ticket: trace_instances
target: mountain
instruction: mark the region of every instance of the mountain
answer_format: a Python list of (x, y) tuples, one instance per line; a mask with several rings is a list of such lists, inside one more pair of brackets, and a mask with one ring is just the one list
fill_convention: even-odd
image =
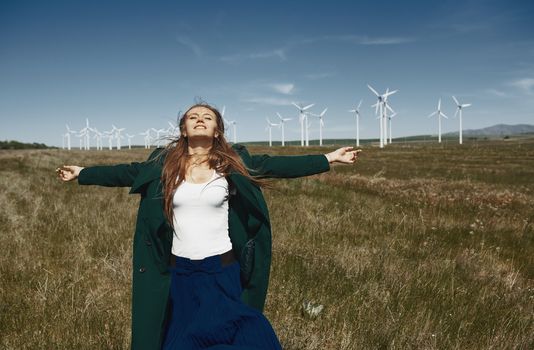
[[(511, 125), (503, 124), (498, 124), (496, 125), (479, 129), (473, 129), (463, 130), (463, 136), (505, 136), (532, 133), (534, 133), (534, 125), (524, 124)], [(458, 132), (452, 132), (448, 133), (442, 135), (444, 136), (451, 136), (458, 135)]]

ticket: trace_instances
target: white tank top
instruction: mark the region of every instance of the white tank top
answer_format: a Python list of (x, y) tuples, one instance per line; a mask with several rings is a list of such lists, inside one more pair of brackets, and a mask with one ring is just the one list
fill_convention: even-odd
[(211, 179), (205, 183), (197, 184), (184, 181), (177, 187), (173, 197), (173, 218), (174, 230), (172, 248), (172, 254), (178, 256), (196, 260), (223, 253), (232, 249), (232, 245), (229, 237), (228, 228), (228, 183), (225, 177), (219, 174), (214, 170)]

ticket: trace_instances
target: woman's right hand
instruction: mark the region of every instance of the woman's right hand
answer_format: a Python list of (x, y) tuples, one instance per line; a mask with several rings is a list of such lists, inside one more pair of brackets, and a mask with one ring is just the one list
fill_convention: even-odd
[(84, 167), (82, 167), (71, 165), (64, 165), (60, 168), (56, 168), (56, 172), (58, 176), (62, 181), (66, 182), (74, 180), (78, 177), (80, 172)]

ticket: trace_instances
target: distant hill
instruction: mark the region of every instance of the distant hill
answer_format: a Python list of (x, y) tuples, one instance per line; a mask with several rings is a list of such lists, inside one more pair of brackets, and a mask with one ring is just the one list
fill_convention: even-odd
[(40, 143), (24, 143), (16, 141), (10, 140), (12, 141), (0, 141), (0, 149), (44, 149), (51, 148), (44, 144)]
[[(524, 124), (511, 125), (503, 124), (499, 124), (481, 129), (473, 129), (463, 130), (463, 136), (507, 136), (525, 134), (534, 133), (534, 125)], [(458, 132), (452, 132), (448, 133), (442, 135), (444, 136), (453, 136), (458, 135)]]

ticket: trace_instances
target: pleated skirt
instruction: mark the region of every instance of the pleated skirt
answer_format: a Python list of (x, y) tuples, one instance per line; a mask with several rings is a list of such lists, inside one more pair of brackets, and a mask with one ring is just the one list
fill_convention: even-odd
[(176, 266), (171, 268), (172, 275), (171, 279), (170, 298), (172, 313), (166, 330), (162, 350), (206, 349), (214, 350), (219, 349), (282, 349), (278, 339), (270, 323), (262, 313), (248, 306), (241, 301), (240, 266), (237, 261), (226, 266), (221, 265), (220, 255), (215, 255), (198, 261), (180, 257), (176, 257)]

